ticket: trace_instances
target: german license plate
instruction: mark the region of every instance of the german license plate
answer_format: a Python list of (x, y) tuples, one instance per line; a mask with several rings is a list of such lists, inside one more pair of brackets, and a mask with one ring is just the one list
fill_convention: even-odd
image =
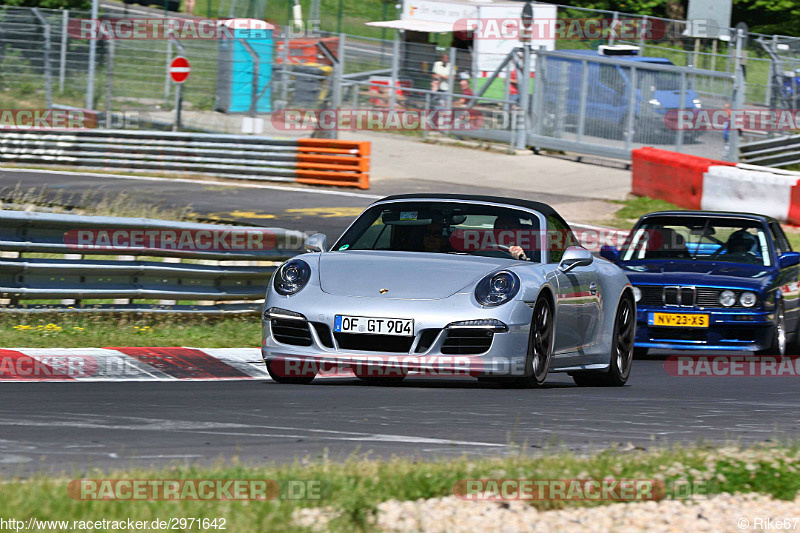
[(343, 315), (335, 315), (334, 328), (334, 332), (361, 334), (373, 334), (403, 336), (414, 336), (413, 319), (366, 317)]
[(681, 327), (692, 327), (705, 328), (709, 327), (709, 315), (701, 314), (688, 314), (666, 313), (650, 313), (649, 316), (648, 324), (652, 326)]

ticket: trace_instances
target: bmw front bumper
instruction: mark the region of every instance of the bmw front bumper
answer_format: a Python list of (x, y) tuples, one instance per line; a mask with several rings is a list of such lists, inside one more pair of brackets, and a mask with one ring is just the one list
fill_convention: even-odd
[[(635, 342), (636, 347), (678, 350), (733, 350), (754, 351), (769, 348), (772, 344), (774, 333), (774, 313), (758, 310), (737, 309), (727, 310), (683, 310), (675, 308), (651, 307), (638, 307), (637, 312), (637, 324)], [(654, 312), (692, 314), (704, 314), (709, 316), (709, 328), (694, 327), (656, 327), (649, 324), (650, 314)]]

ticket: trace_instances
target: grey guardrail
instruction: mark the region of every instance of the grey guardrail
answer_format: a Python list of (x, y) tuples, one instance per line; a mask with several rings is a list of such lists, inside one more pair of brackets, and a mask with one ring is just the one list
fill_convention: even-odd
[[(220, 314), (257, 312), (276, 264), (301, 252), (305, 233), (277, 228), (261, 228), (177, 222), (139, 218), (101, 217), (10, 211), (0, 211), (0, 252), (4, 252), (0, 258), (0, 298), (5, 300), (3, 311), (48, 312), (55, 310), (74, 312), (143, 312)], [(254, 262), (246, 265), (213, 264), (221, 261)], [(70, 302), (36, 302), (33, 306), (31, 300), (70, 300)], [(108, 299), (120, 299), (126, 302), (108, 303)], [(159, 300), (154, 303), (133, 300)], [(41, 257), (52, 253), (56, 257)]]
[(761, 140), (748, 143), (740, 146), (740, 161), (745, 163), (771, 167), (781, 167), (790, 165), (800, 163), (800, 135), (792, 135), (777, 138)]
[(99, 168), (117, 168), (135, 171), (159, 171), (208, 174), (216, 176), (291, 182), (295, 181), (298, 158), (298, 140), (253, 136), (206, 133), (166, 132), (91, 129), (93, 130), (32, 132), (12, 131), (0, 132), (0, 161), (23, 164), (30, 163), (37, 164), (70, 165)]

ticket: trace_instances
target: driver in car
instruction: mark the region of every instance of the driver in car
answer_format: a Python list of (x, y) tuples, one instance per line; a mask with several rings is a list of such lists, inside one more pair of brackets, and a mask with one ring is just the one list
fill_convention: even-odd
[[(517, 231), (523, 229), (515, 217), (501, 215), (497, 217), (494, 223), (495, 236), (500, 242), (500, 237), (497, 232), (507, 230)], [(517, 245), (513, 245), (508, 248), (508, 252), (515, 260), (529, 260), (523, 249)], [(508, 241), (503, 238), (504, 243)]]
[(744, 229), (740, 229), (731, 234), (726, 243), (725, 248), (725, 256), (735, 255), (740, 257), (756, 259), (759, 255), (755, 252), (758, 246), (758, 241), (756, 237), (748, 232)]

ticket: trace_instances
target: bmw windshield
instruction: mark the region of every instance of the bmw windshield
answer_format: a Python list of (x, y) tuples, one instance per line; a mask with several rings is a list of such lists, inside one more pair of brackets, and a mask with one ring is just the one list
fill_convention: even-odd
[(637, 226), (627, 240), (620, 254), (621, 261), (651, 260), (695, 260), (727, 262), (767, 266), (772, 264), (768, 237), (762, 224), (753, 220), (729, 218), (685, 217), (667, 216), (663, 217), (648, 217)]

